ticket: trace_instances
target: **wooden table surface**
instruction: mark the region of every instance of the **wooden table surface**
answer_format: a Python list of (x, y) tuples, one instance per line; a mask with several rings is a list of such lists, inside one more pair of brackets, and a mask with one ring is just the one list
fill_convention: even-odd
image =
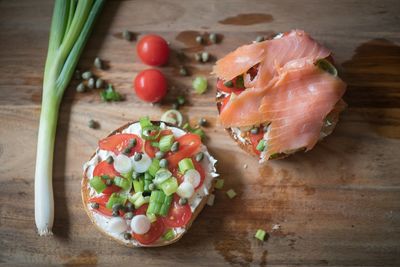
[[(53, 1), (0, 1), (0, 235), (0, 264), (7, 266), (18, 264), (113, 265), (128, 263), (132, 266), (279, 266), (293, 265), (316, 266), (332, 265), (359, 266), (400, 266), (400, 1), (313, 0), (303, 1), (286, 0), (274, 1), (195, 1), (108, 1), (79, 63), (82, 70), (91, 68), (94, 57), (98, 56), (108, 62), (109, 69), (95, 73), (114, 85), (116, 89), (126, 95), (126, 101), (113, 104), (102, 103), (97, 92), (75, 94), (76, 80), (71, 83), (62, 102), (56, 142), (54, 166), (55, 214), (54, 237), (40, 237), (35, 233), (33, 197), (35, 155), (43, 73)], [(218, 170), (226, 181), (225, 189), (216, 192), (216, 205), (204, 209), (188, 233), (179, 242), (168, 247), (152, 249), (128, 249), (100, 235), (90, 223), (81, 203), (80, 188), (82, 165), (96, 149), (97, 140), (121, 125), (147, 114), (156, 119), (170, 106), (173, 97), (185, 93), (190, 103), (181, 110), (195, 122), (201, 115), (210, 121), (210, 127), (206, 128), (209, 149), (219, 161)], [(218, 124), (216, 118), (214, 78), (209, 77), (210, 89), (205, 95), (195, 97), (190, 88), (191, 79), (197, 74), (208, 75), (213, 64), (198, 65), (193, 59), (193, 52), (205, 50), (218, 58), (241, 44), (248, 43), (259, 35), (269, 35), (294, 28), (304, 29), (323, 44), (332, 49), (342, 77), (349, 85), (345, 98), (349, 105), (334, 133), (310, 152), (262, 165), (239, 149)], [(119, 37), (126, 28), (139, 36), (145, 33), (158, 33), (167, 39), (175, 51), (183, 50), (189, 58), (184, 63), (194, 75), (183, 78), (177, 75), (179, 62), (173, 54), (169, 64), (161, 70), (168, 76), (171, 87), (169, 95), (162, 105), (151, 106), (138, 100), (132, 92), (132, 81), (137, 72), (148, 67), (138, 61), (135, 50), (135, 42), (127, 42)], [(200, 47), (194, 41), (197, 32), (217, 32), (224, 38), (220, 44)], [(262, 243), (252, 237), (258, 227), (269, 231), (269, 239)], [(90, 119), (98, 120), (102, 126), (98, 130), (88, 129), (87, 124)], [(229, 201), (224, 192), (232, 187), (238, 194), (237, 198)], [(280, 229), (272, 230), (273, 225), (279, 225)]]

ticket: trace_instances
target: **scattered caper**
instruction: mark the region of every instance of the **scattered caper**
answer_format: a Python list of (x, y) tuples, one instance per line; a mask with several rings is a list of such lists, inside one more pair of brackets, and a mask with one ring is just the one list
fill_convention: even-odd
[(80, 93), (81, 93), (85, 92), (85, 88), (86, 89), (84, 84), (83, 83), (79, 83), (76, 88), (76, 91)]
[(98, 57), (96, 57), (94, 61), (94, 66), (99, 69), (102, 69), (102, 62), (100, 58)]
[(99, 207), (99, 203), (97, 203), (93, 202), (92, 204), (91, 202), (91, 207), (94, 209), (98, 209)]
[(149, 186), (149, 190), (153, 191), (153, 190), (157, 189), (156, 188), (155, 184), (151, 183), (152, 184), (149, 184), (148, 188)]
[(232, 88), (233, 87), (233, 83), (232, 80), (228, 80), (230, 81), (226, 81), (224, 84), (224, 86), (229, 87), (227, 88)]
[(91, 71), (87, 71), (83, 73), (82, 74), (82, 79), (87, 80), (91, 78), (92, 76), (93, 78), (93, 75)]
[(88, 127), (92, 129), (96, 129), (98, 125), (98, 124), (95, 120), (91, 119), (90, 119), (88, 123)]
[(144, 197), (152, 195), (151, 194), (151, 192), (145, 192), (147, 191), (143, 192), (142, 193), (143, 198)]
[(185, 198), (180, 198), (179, 201), (179, 205), (181, 205), (182, 206), (187, 204), (188, 200)]
[(255, 41), (257, 42), (261, 42), (264, 41), (264, 37), (262, 36), (257, 36)]
[(142, 153), (135, 153), (134, 157), (134, 161), (140, 161), (142, 158)]
[(125, 40), (130, 41), (132, 39), (132, 35), (130, 31), (126, 30), (125, 29), (122, 33), (122, 36)]
[(257, 127), (255, 127), (250, 130), (251, 134), (258, 134), (259, 132), (259, 128)]
[(125, 213), (124, 217), (129, 220), (133, 218), (134, 215), (133, 212), (129, 211), (130, 212)]
[(99, 77), (96, 81), (95, 85), (96, 89), (99, 89), (103, 87), (104, 83), (104, 81), (100, 78)]
[(197, 162), (198, 162), (202, 161), (204, 157), (204, 153), (200, 152), (196, 154), (195, 159)]
[(106, 161), (108, 164), (112, 164), (114, 161), (113, 157), (112, 156), (108, 156), (106, 160)]
[(178, 96), (177, 99), (178, 104), (180, 105), (184, 105), (185, 103), (185, 98), (182, 96)]
[(198, 124), (201, 126), (206, 126), (207, 124), (207, 120), (204, 118), (200, 118)]
[(155, 154), (155, 157), (158, 159), (160, 159), (164, 157), (165, 155), (165, 153), (161, 151), (157, 151)]
[(138, 141), (134, 138), (133, 138), (129, 140), (129, 142), (128, 146), (132, 148), (136, 146), (137, 142)]
[(196, 61), (201, 62), (202, 60), (201, 53), (196, 53), (195, 56), (194, 55)]
[(123, 150), (123, 154), (127, 155), (131, 153), (131, 149), (133, 149), (131, 147), (127, 147)]
[(174, 152), (178, 151), (179, 149), (179, 142), (175, 141), (171, 147), (171, 151)]
[(119, 211), (117, 210), (113, 210), (112, 213), (113, 218), (114, 217), (118, 217), (119, 215)]
[(200, 35), (196, 36), (196, 39), (195, 39), (197, 43), (202, 44), (204, 40), (204, 38)]
[(129, 200), (126, 205), (127, 206), (125, 206), (127, 211), (130, 212), (134, 210), (134, 206)]
[(168, 164), (168, 163), (167, 159), (161, 159), (159, 163), (159, 166), (162, 168), (167, 168)]
[(128, 232), (124, 233), (124, 239), (126, 240), (130, 240), (132, 237), (133, 236), (129, 233)]
[(218, 38), (217, 34), (213, 33), (210, 33), (209, 35), (209, 39), (213, 44), (214, 42), (214, 44), (218, 42), (218, 40), (217, 36)]
[(179, 74), (182, 76), (187, 76), (188, 74), (188, 73), (187, 69), (183, 66), (181, 66), (179, 70)]
[(89, 89), (93, 89), (95, 86), (95, 79), (94, 78), (90, 78), (87, 83), (87, 85)]
[(209, 53), (207, 52), (202, 52), (201, 55), (201, 61), (204, 63), (208, 62), (209, 58)]

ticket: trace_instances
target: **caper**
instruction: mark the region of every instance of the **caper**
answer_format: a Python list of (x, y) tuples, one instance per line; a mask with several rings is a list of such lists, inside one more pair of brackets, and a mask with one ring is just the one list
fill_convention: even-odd
[(104, 83), (104, 81), (100, 78), (99, 77), (96, 81), (95, 86), (96, 89), (99, 89), (103, 87)]
[(216, 42), (217, 44), (218, 40), (217, 36), (218, 38), (217, 34), (213, 33), (210, 33), (209, 36), (210, 41), (215, 44)]
[(129, 220), (133, 218), (134, 215), (133, 212), (129, 211), (130, 212), (125, 213), (124, 217)]
[(133, 236), (129, 233), (128, 232), (124, 233), (124, 239), (126, 240), (130, 240), (132, 237)]
[(96, 129), (98, 125), (98, 124), (95, 120), (91, 119), (90, 119), (88, 123), (88, 127), (92, 129)]
[(158, 159), (160, 159), (164, 157), (165, 155), (165, 153), (161, 151), (157, 151), (155, 154), (155, 157)]
[(130, 202), (128, 201), (126, 205), (127, 206), (125, 206), (127, 211), (130, 212), (134, 210), (134, 205)]
[(159, 163), (159, 166), (162, 168), (167, 168), (168, 164), (168, 163), (167, 159), (161, 159)]
[(201, 53), (196, 53), (195, 56), (194, 55), (196, 61), (201, 62), (202, 60), (202, 58)]
[(114, 217), (118, 217), (119, 215), (119, 211), (117, 210), (113, 210), (112, 213), (113, 218)]
[(123, 154), (128, 155), (131, 153), (131, 148), (130, 147), (126, 147), (123, 151)]
[(94, 78), (90, 78), (87, 83), (87, 85), (89, 89), (93, 89), (95, 86), (95, 79)]
[(94, 66), (99, 69), (102, 69), (102, 62), (100, 58), (98, 57), (96, 57), (94, 61)]
[(208, 62), (209, 58), (209, 53), (207, 52), (202, 52), (201, 55), (201, 61), (204, 63)]
[(105, 182), (107, 186), (111, 186), (113, 184), (113, 180), (109, 178), (108, 179), (107, 178)]
[(174, 152), (178, 151), (179, 149), (179, 142), (175, 141), (171, 147), (171, 151)]
[(207, 120), (204, 118), (200, 118), (198, 124), (201, 126), (206, 126), (207, 124)]
[(182, 76), (187, 76), (188, 74), (188, 73), (187, 69), (183, 66), (181, 66), (179, 70), (179, 74)]
[(129, 140), (129, 142), (128, 146), (132, 148), (136, 146), (137, 142), (138, 141), (134, 138), (133, 138)]
[(157, 189), (156, 188), (155, 184), (151, 183), (152, 184), (149, 184), (148, 188), (149, 186), (149, 190), (153, 191), (153, 190)]
[(258, 134), (259, 132), (259, 128), (257, 127), (255, 127), (250, 130), (251, 134)]
[(182, 96), (178, 96), (177, 99), (178, 104), (180, 105), (184, 105), (185, 103), (185, 98)]
[(97, 203), (93, 202), (92, 204), (91, 202), (91, 207), (94, 209), (98, 209), (99, 207), (99, 203)]
[(76, 88), (76, 90), (78, 93), (82, 93), (85, 92), (85, 88), (86, 89), (84, 84), (83, 83), (79, 83)]
[(202, 161), (204, 157), (204, 153), (200, 152), (196, 154), (195, 159), (197, 162), (198, 162)]
[(179, 201), (179, 205), (181, 205), (182, 206), (187, 204), (188, 200), (185, 198), (180, 198)]
[(91, 71), (87, 71), (83, 73), (82, 74), (82, 79), (87, 80), (91, 78), (92, 76), (93, 78), (93, 75)]
[(125, 40), (130, 41), (132, 39), (132, 35), (130, 31), (126, 30), (125, 29), (122, 33), (122, 36)]
[(228, 82), (227, 80), (224, 84), (224, 86), (229, 87), (227, 88), (232, 88), (233, 87), (233, 83), (230, 79)]
[(262, 36), (257, 36), (255, 41), (257, 42), (261, 42), (264, 41), (264, 37)]
[(108, 156), (106, 160), (106, 161), (108, 164), (112, 164), (114, 161), (113, 157), (112, 156)]
[(140, 161), (142, 158), (142, 153), (135, 153), (134, 157), (134, 161)]
[(118, 203), (114, 203), (116, 204), (113, 204), (112, 209), (114, 211), (118, 211), (122, 209), (123, 208), (122, 204)]
[(195, 39), (197, 43), (202, 44), (204, 40), (204, 38), (200, 35), (196, 36), (196, 39)]
[(147, 191), (148, 192), (144, 191), (146, 192), (142, 192), (142, 196), (144, 197), (152, 195), (151, 194), (151, 192)]

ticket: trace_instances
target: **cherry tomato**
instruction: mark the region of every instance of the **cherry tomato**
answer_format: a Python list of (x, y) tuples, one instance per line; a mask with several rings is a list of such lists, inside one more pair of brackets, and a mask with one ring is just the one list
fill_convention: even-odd
[(201, 140), (199, 135), (188, 133), (178, 138), (177, 140), (179, 143), (179, 149), (178, 151), (167, 156), (167, 159), (170, 167), (173, 168), (177, 166), (180, 160), (193, 156), (197, 151), (199, 148), (201, 144)]
[[(120, 174), (114, 169), (113, 164), (110, 164), (105, 161), (103, 161), (96, 165), (96, 166), (93, 171), (93, 176), (100, 176), (106, 175), (110, 177), (112, 179), (114, 179), (115, 176), (119, 176)], [(112, 192), (116, 192), (120, 191), (121, 188), (115, 185), (116, 184), (111, 184), (113, 185), (107, 187), (102, 193), (108, 195), (114, 193)]]
[[(201, 164), (196, 161), (195, 160), (193, 156), (192, 161), (196, 170), (199, 172), (200, 176), (200, 182), (198, 186), (194, 189), (196, 190), (201, 187), (205, 179), (205, 172)], [(181, 184), (184, 180), (184, 175), (177, 169), (179, 168), (171, 168), (170, 170), (174, 177), (177, 178), (178, 184)]]
[[(151, 142), (155, 142), (153, 141), (145, 141), (145, 145), (144, 148), (146, 153), (149, 157), (154, 158), (157, 151), (159, 151), (159, 149), (158, 148), (151, 145)], [(156, 141), (159, 141), (160, 137), (163, 136), (172, 134), (172, 131), (167, 129), (168, 130), (162, 130), (159, 137)]]
[[(100, 206), (96, 209), (92, 209), (93, 211), (101, 214), (107, 216), (111, 217), (113, 212), (112, 213), (112, 209), (110, 209), (106, 208), (106, 204), (108, 201), (110, 196), (108, 195), (100, 195), (102, 196), (93, 197), (89, 199), (89, 202), (92, 203), (98, 203), (99, 205)], [(124, 215), (124, 212), (120, 211), (119, 210), (119, 215), (122, 216)]]
[(142, 150), (142, 142), (141, 138), (134, 134), (117, 134), (110, 136), (103, 139), (99, 141), (99, 148), (104, 150), (111, 151), (112, 151), (117, 155), (124, 151), (124, 149), (128, 146), (131, 139), (136, 139), (136, 145), (132, 148), (130, 154), (129, 152), (129, 156), (133, 156), (135, 152), (141, 152)]
[(224, 81), (220, 79), (218, 79), (217, 84), (217, 89), (226, 93), (230, 93), (241, 94), (239, 93), (243, 92), (244, 88), (236, 88), (236, 78), (232, 80), (233, 84), (233, 86), (232, 87), (228, 87), (224, 85)]
[(148, 70), (141, 71), (136, 77), (134, 81), (134, 89), (138, 97), (144, 101), (149, 102), (157, 102), (161, 100), (166, 94), (167, 90), (167, 82), (165, 77), (159, 70), (155, 69), (146, 69)]
[[(146, 233), (142, 235), (136, 234), (137, 233), (132, 233), (135, 239), (140, 243), (144, 245), (147, 245), (153, 243), (157, 240), (164, 234), (165, 230), (165, 226), (162, 219), (158, 218), (156, 221), (151, 224), (151, 226), (150, 230)], [(137, 215), (146, 214), (146, 213), (148, 206), (149, 205), (145, 204), (135, 211), (135, 215)]]
[(258, 134), (251, 134), (250, 132), (250, 139), (253, 149), (254, 152), (258, 155), (262, 154), (261, 153), (260, 151), (256, 149), (257, 146), (259, 142), (263, 137), (264, 133), (262, 129), (260, 129)]
[(171, 203), (171, 206), (168, 215), (165, 217), (163, 217), (163, 221), (166, 227), (182, 227), (184, 226), (190, 221), (192, 214), (189, 204), (183, 205), (179, 205), (179, 198), (175, 193), (173, 203)]
[(163, 65), (168, 62), (169, 54), (169, 47), (166, 41), (161, 37), (157, 35), (146, 35), (140, 39), (137, 45), (137, 52), (141, 60), (145, 63), (152, 66), (159, 66)]

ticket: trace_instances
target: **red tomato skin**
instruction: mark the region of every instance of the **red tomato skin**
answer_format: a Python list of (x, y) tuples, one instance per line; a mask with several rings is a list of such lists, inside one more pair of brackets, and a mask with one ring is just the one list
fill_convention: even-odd
[(153, 66), (160, 66), (166, 64), (168, 60), (170, 51), (168, 44), (163, 38), (157, 35), (146, 35), (140, 39), (137, 45), (137, 53), (140, 59), (146, 64)]
[[(153, 141), (145, 141), (145, 145), (144, 148), (146, 153), (149, 157), (154, 158), (157, 151), (159, 151), (159, 149), (158, 148), (151, 145), (151, 142)], [(158, 142), (161, 136), (169, 135), (172, 134), (172, 131), (168, 129), (166, 130), (162, 130), (160, 134), (160, 136), (157, 140)]]
[[(115, 176), (119, 176), (120, 174), (114, 169), (113, 165), (106, 162), (107, 161), (103, 161), (99, 163), (98, 163), (94, 169), (93, 172), (93, 176), (99, 176), (106, 175), (110, 176), (111, 179), (114, 179)], [(102, 193), (106, 195), (109, 195), (115, 192), (119, 192), (121, 189), (121, 188), (113, 184), (110, 186), (109, 186), (105, 189), (104, 189)]]
[(128, 145), (130, 140), (134, 138), (135, 139), (136, 139), (137, 144), (133, 147), (129, 156), (133, 156), (136, 152), (141, 152), (142, 150), (142, 139), (138, 136), (134, 134), (115, 134), (100, 140), (98, 144), (100, 149), (101, 149), (114, 152), (117, 155), (123, 152), (124, 150)]
[(159, 70), (155, 69), (148, 69), (143, 71), (142, 71), (135, 77), (134, 84), (134, 89), (137, 95), (141, 100), (152, 103), (157, 102), (164, 98), (167, 92), (167, 81), (164, 75)]
[(257, 146), (259, 142), (263, 137), (264, 133), (261, 127), (258, 134), (253, 134), (249, 133), (250, 137), (251, 145), (252, 143), (253, 151), (258, 155), (262, 154), (261, 153), (260, 151), (256, 149)]
[(174, 199), (171, 205), (169, 212), (167, 216), (162, 218), (163, 221), (165, 226), (170, 228), (177, 227), (182, 227), (186, 225), (190, 220), (192, 216), (192, 212), (189, 204), (183, 205), (184, 206), (179, 205), (179, 196), (176, 194), (174, 194)]
[[(132, 234), (136, 240), (140, 243), (144, 245), (148, 245), (155, 242), (156, 241), (164, 234), (165, 230), (165, 226), (162, 219), (158, 218), (156, 221), (151, 224), (151, 226), (150, 230), (146, 234), (140, 235), (132, 232)], [(149, 205), (145, 204), (135, 211), (135, 215), (142, 215), (146, 214), (146, 213), (148, 206)]]
[(180, 160), (184, 159), (185, 158), (193, 156), (198, 150), (199, 149), (201, 144), (201, 140), (199, 136), (195, 134), (189, 133), (178, 138), (177, 140), (179, 143), (179, 149), (178, 151), (167, 156), (167, 159), (170, 167), (173, 168), (177, 166)]
[(220, 79), (218, 79), (217, 82), (217, 89), (220, 91), (227, 93), (234, 93), (238, 95), (239, 94), (242, 92), (243, 92), (244, 88), (237, 88), (235, 87), (236, 83), (236, 79), (234, 79), (232, 80), (233, 84), (233, 87), (231, 88), (227, 87), (224, 85), (224, 81)]

